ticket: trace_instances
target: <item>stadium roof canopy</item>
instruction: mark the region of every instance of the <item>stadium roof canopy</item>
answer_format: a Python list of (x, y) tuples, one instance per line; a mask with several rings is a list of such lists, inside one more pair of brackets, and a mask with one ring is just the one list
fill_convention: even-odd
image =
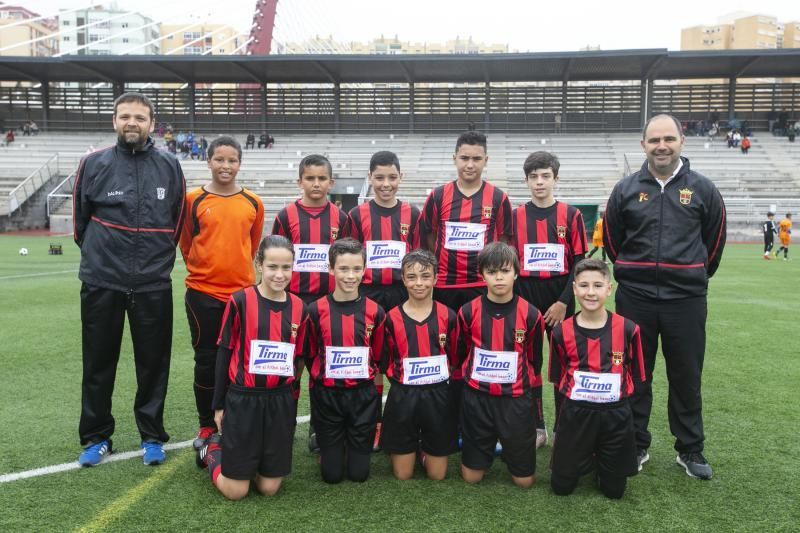
[(701, 51), (669, 51), (665, 49), (508, 54), (455, 55), (285, 55), (263, 56), (68, 56), (53, 58), (0, 57), (0, 81), (68, 82), (154, 83), (405, 83), (629, 80), (763, 77), (777, 78), (800, 77), (800, 49)]

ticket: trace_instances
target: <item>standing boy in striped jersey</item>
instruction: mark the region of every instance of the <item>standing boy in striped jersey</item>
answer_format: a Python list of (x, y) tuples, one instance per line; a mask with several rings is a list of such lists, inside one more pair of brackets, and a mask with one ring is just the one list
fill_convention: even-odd
[(336, 240), (347, 235), (348, 227), (348, 216), (328, 200), (328, 193), (334, 182), (331, 163), (323, 155), (311, 154), (300, 160), (298, 184), (302, 192), (302, 198), (282, 209), (276, 216), (271, 233), (287, 237), (295, 246), (295, 261), (289, 291), (299, 296), (307, 305), (334, 290), (333, 278), (328, 272), (328, 251), (331, 244)]
[[(331, 163), (326, 157), (316, 154), (311, 154), (300, 160), (298, 184), (302, 192), (302, 198), (284, 208), (278, 213), (273, 224), (272, 233), (287, 237), (294, 244), (295, 254), (292, 277), (288, 291), (300, 297), (308, 306), (320, 297), (333, 291), (334, 285), (333, 277), (329, 272), (328, 252), (331, 244), (338, 239), (346, 236), (349, 229), (349, 220), (346, 213), (328, 200), (328, 193), (334, 182)], [(318, 452), (313, 423), (309, 427), (309, 451)]]
[[(488, 243), (510, 239), (512, 232), (511, 204), (505, 192), (486, 181), (482, 180), (482, 173), (488, 161), (486, 136), (479, 132), (469, 131), (460, 135), (457, 141), (453, 158), (458, 178), (434, 189), (428, 197), (423, 209), (421, 223), (421, 233), (427, 233), (426, 242), (422, 243), (436, 255), (439, 265), (436, 285), (433, 298), (455, 310), (476, 297), (486, 293), (486, 283), (481, 277), (478, 270), (478, 255)], [(454, 398), (460, 403), (463, 378), (458, 368), (451, 377)]]
[(362, 244), (349, 237), (335, 242), (331, 247), (329, 255), (330, 271), (335, 280), (335, 290), (311, 304), (309, 309), (310, 321), (307, 346), (304, 351), (310, 375), (311, 420), (317, 435), (320, 451), (320, 463), (322, 478), (327, 483), (339, 483), (347, 476), (350, 480), (364, 482), (369, 476), (370, 459), (381, 400), (374, 383), (383, 350), (385, 313), (377, 303), (358, 294), (365, 267), (365, 253)]
[[(513, 215), (513, 233), (512, 246), (516, 249), (521, 266), (521, 272), (515, 286), (515, 292), (542, 312), (548, 335), (553, 327), (574, 314), (574, 301), (572, 293), (572, 278), (575, 264), (583, 258), (587, 248), (584, 221), (581, 213), (577, 208), (555, 200), (554, 190), (558, 181), (559, 161), (555, 155), (545, 151), (530, 153), (523, 164), (524, 178), (531, 193), (531, 201), (515, 209)], [(537, 375), (537, 383), (534, 389), (539, 421), (537, 429), (537, 448), (543, 446), (548, 439), (542, 411), (542, 388), (541, 377)], [(560, 398), (556, 390), (555, 399), (557, 420)]]
[[(419, 226), (420, 212), (416, 207), (398, 200), (396, 196), (403, 177), (398, 157), (391, 151), (380, 151), (371, 156), (369, 168), (369, 180), (374, 193), (373, 199), (350, 210), (350, 236), (363, 243), (366, 251), (366, 268), (360, 289), (360, 294), (375, 300), (386, 312), (406, 301), (408, 295), (401, 279), (401, 261), (406, 253), (419, 247)], [(382, 427), (380, 415), (373, 448), (378, 451)], [(376, 378), (376, 385), (379, 395), (383, 396), (383, 378), (380, 373)]]
[(610, 273), (604, 261), (587, 258), (576, 266), (573, 285), (575, 296), (581, 307), (581, 312), (555, 326), (551, 335), (549, 377), (565, 398), (559, 418), (559, 429), (553, 446), (551, 486), (556, 494), (567, 495), (573, 492), (580, 476), (596, 469), (597, 485), (606, 497), (617, 499), (623, 497), (628, 477), (635, 475), (641, 468), (638, 463), (633, 418), (628, 399), (634, 390), (634, 382), (641, 383), (646, 379), (639, 328), (634, 322), (605, 309), (605, 302), (611, 292)]
[(242, 151), (240, 145), (233, 137), (223, 136), (212, 141), (208, 149), (208, 166), (211, 172), (211, 181), (187, 194), (183, 226), (179, 244), (187, 268), (185, 304), (194, 355), (194, 391), (200, 427), (193, 445), (198, 452), (209, 437), (217, 431), (212, 405), (214, 395), (217, 342), (227, 301), (232, 293), (256, 283), (253, 263), (263, 230), (264, 209), (259, 197), (235, 182), (240, 167)]
[(532, 389), (541, 373), (544, 323), (541, 313), (531, 304), (513, 293), (514, 282), (520, 271), (518, 258), (514, 249), (503, 242), (488, 244), (478, 256), (478, 268), (487, 285), (487, 293), (465, 304), (458, 313), (460, 335), (458, 353), (463, 362), (464, 387), (461, 420), (463, 443), (461, 472), (465, 481), (472, 484), (480, 482), (493, 461), (497, 441), (502, 445), (502, 459), (507, 465), (515, 484), (522, 488), (531, 487), (535, 480), (536, 435), (537, 417)]
[(421, 452), (424, 467), (429, 479), (443, 480), (447, 472), (448, 455), (456, 449), (456, 419), (448, 386), (451, 369), (457, 365), (456, 343), (458, 338), (456, 313), (441, 303), (433, 301), (432, 294), (436, 279), (437, 263), (435, 257), (430, 251), (419, 249), (408, 253), (402, 260), (402, 278), (409, 296), (407, 301), (388, 312), (386, 325), (387, 348), (384, 354), (384, 368), (392, 384), (387, 401), (384, 419), (383, 449), (389, 453), (393, 471), (396, 478), (403, 480), (412, 478), (417, 451)]

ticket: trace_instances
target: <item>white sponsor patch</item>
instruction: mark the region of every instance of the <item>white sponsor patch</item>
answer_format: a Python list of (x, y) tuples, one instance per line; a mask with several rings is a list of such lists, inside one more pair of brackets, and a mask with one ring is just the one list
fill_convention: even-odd
[(437, 356), (406, 358), (403, 361), (403, 384), (408, 385), (424, 385), (438, 383), (445, 381), (449, 378), (449, 371), (447, 357), (446, 355), (437, 355)]
[(279, 376), (289, 377), (294, 375), (294, 359), (295, 345), (290, 343), (256, 340), (252, 340), (250, 349), (249, 372), (253, 374)]
[(620, 374), (610, 373), (597, 373), (581, 371), (575, 371), (573, 376), (574, 380), (574, 385), (570, 395), (571, 399), (586, 401), (594, 403), (607, 403), (619, 401), (621, 385)]
[(406, 243), (400, 241), (386, 240), (380, 241), (366, 241), (366, 247), (367, 257), (366, 268), (377, 269), (387, 268), (396, 269), (400, 269), (402, 259), (406, 253)]
[(449, 250), (460, 251), (479, 251), (483, 249), (485, 244), (485, 234), (487, 230), (487, 225), (475, 223), (465, 223), (445, 221), (445, 240), (444, 247)]
[(524, 261), (523, 268), (527, 271), (551, 271), (560, 272), (564, 270), (564, 244), (544, 243), (546, 244), (524, 244)]
[(369, 378), (369, 347), (346, 347), (326, 346), (326, 351), (325, 372), (326, 378), (333, 379), (365, 379)]
[(324, 244), (295, 244), (295, 258), (293, 270), (297, 272), (329, 272), (328, 254), (330, 245)]
[(475, 348), (471, 378), (478, 381), (490, 383), (510, 384), (516, 382), (517, 376), (517, 370), (518, 356), (517, 352), (491, 351), (478, 348)]

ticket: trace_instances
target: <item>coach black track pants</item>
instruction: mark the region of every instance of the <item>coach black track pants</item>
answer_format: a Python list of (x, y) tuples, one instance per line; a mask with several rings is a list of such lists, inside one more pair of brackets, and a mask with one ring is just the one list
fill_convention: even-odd
[(143, 441), (165, 442), (170, 438), (163, 428), (163, 413), (169, 374), (173, 325), (172, 289), (140, 293), (127, 293), (101, 288), (83, 283), (81, 291), (81, 305), (83, 360), (82, 406), (79, 430), (81, 444), (85, 445), (110, 438), (114, 432), (115, 422), (110, 411), (126, 313), (132, 338), (137, 384), (134, 411), (137, 426)]
[(668, 384), (668, 415), (670, 430), (676, 439), (675, 448), (680, 453), (703, 451), (704, 437), (702, 414), (701, 381), (705, 349), (705, 329), (707, 313), (707, 302), (705, 296), (674, 300), (653, 300), (636, 297), (620, 287), (616, 293), (616, 312), (638, 324), (640, 328), (647, 381), (637, 385), (630, 402), (635, 426), (637, 447), (647, 449), (652, 440), (648, 427), (652, 403), (653, 373), (660, 335), (665, 362)]

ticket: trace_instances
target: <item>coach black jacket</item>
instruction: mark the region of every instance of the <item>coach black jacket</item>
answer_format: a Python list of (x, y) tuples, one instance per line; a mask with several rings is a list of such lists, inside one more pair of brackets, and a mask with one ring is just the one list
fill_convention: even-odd
[(614, 263), (614, 274), (620, 288), (646, 298), (669, 300), (706, 295), (708, 281), (719, 265), (726, 239), (726, 213), (722, 196), (711, 180), (691, 170), (688, 158), (682, 158), (683, 165), (676, 176), (662, 189), (657, 179), (650, 173), (646, 161), (640, 170), (617, 183), (609, 198), (604, 216), (603, 239), (607, 254)]
[(176, 244), (180, 234), (185, 193), (185, 180), (179, 163), (172, 154), (155, 148), (152, 139), (148, 139), (142, 150), (133, 151), (123, 143), (86, 155), (81, 161), (77, 172), (73, 194), (74, 239), (81, 249), (80, 279), (85, 283), (123, 292), (145, 292), (165, 289), (171, 287), (170, 276), (176, 256)]

